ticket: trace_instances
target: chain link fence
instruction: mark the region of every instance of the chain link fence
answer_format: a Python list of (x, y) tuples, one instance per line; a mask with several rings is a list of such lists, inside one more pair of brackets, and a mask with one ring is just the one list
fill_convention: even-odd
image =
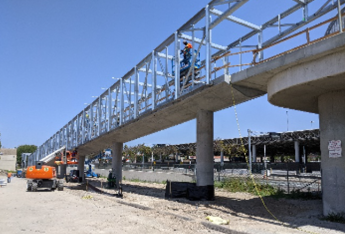
[(252, 163), (252, 175), (246, 163), (227, 163), (223, 165), (217, 162), (214, 166), (216, 172), (215, 177), (215, 181), (223, 181), (227, 179), (249, 179), (253, 178), (256, 183), (261, 184), (269, 185), (284, 192), (284, 193), (289, 194), (299, 192), (309, 192), (321, 195), (321, 180), (320, 163), (309, 163), (305, 164), (295, 163)]
[[(276, 189), (280, 190), (287, 194), (291, 194), (297, 192), (309, 192), (321, 195), (321, 180), (320, 163), (309, 163), (305, 164), (297, 163), (252, 163), (252, 175), (249, 171), (248, 164), (244, 163), (225, 163), (222, 165), (219, 163), (214, 163), (214, 180), (221, 182), (228, 179), (239, 179), (244, 180), (251, 179), (251, 174), (256, 184), (262, 184), (269, 185)], [(196, 176), (196, 164), (185, 163), (183, 164), (170, 163), (130, 163), (123, 164), (123, 170), (144, 171), (157, 171), (173, 173), (177, 173)]]

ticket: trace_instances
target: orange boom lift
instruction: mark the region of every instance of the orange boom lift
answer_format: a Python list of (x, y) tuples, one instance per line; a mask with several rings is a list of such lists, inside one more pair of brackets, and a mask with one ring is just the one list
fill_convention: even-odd
[(35, 166), (29, 166), (27, 169), (26, 174), (26, 178), (28, 178), (27, 185), (27, 191), (37, 191), (38, 188), (47, 188), (53, 190), (58, 189), (58, 191), (62, 191), (63, 189), (63, 182), (62, 180), (58, 180), (56, 176), (57, 175), (55, 167), (43, 165), (43, 162), (39, 161), (38, 161)]

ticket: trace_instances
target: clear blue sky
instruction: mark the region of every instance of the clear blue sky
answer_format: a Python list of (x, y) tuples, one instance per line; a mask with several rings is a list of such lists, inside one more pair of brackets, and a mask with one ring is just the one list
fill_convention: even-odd
[[(25, 144), (41, 145), (76, 115), (85, 107), (84, 103), (90, 103), (95, 99), (90, 96), (98, 96), (103, 92), (102, 87), (108, 88), (114, 81), (111, 77), (121, 77), (165, 39), (207, 4), (210, 0), (170, 0), (125, 0), (121, 1), (115, 0), (61, 0), (57, 1), (37, 0), (0, 0), (0, 128), (2, 147), (10, 148)], [(301, 130), (319, 127), (318, 115), (276, 107), (268, 103), (266, 96), (236, 106), (243, 136), (248, 128), (257, 131), (272, 131)], [(141, 143), (149, 144), (163, 143), (176, 144), (196, 141), (196, 124), (193, 120), (160, 132), (126, 143), (131, 145)], [(250, 0), (243, 9), (234, 15), (260, 25), (274, 16), (267, 13), (291, 6), (296, 3), (291, 0), (278, 1), (274, 0)], [(233, 107), (214, 113), (214, 138), (230, 138), (239, 137)], [(214, 32), (215, 43), (226, 45), (241, 36), (240, 31), (229, 29)], [(302, 17), (301, 9), (294, 17)], [(288, 110), (289, 125), (287, 127), (287, 115)]]

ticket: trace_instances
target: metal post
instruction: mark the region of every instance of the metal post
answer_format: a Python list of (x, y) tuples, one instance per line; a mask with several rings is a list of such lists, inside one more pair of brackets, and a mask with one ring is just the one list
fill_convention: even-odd
[(304, 4), (303, 11), (303, 21), (308, 21), (308, 4)]
[[(192, 56), (192, 60), (190, 61), (194, 61), (194, 56), (198, 56), (194, 54), (194, 48), (195, 44), (194, 42), (195, 32), (194, 30), (195, 26), (193, 23), (192, 28), (192, 50), (191, 48), (192, 52), (191, 50)], [(194, 89), (194, 81), (195, 77), (194, 73), (196, 72), (194, 72), (195, 64), (190, 64), (193, 66), (192, 69), (192, 86)], [(187, 78), (188, 80), (188, 77)]]
[(165, 68), (165, 72), (166, 88), (165, 90), (166, 100), (168, 100), (169, 89), (168, 74), (168, 59), (169, 61), (168, 56), (168, 48), (166, 45), (166, 52), (165, 50), (166, 55)]
[(153, 150), (151, 153), (151, 164), (152, 170), (154, 170), (153, 165)]
[(144, 153), (142, 156), (142, 170), (144, 170)]
[(287, 191), (289, 195), (290, 193), (289, 190), (290, 192), (289, 183), (289, 172), (288, 163), (286, 163), (287, 167)]
[(135, 76), (134, 85), (135, 85), (134, 90), (134, 118), (135, 120), (138, 116), (138, 105), (139, 97), (138, 99), (139, 95), (139, 77), (137, 68), (135, 65), (134, 70), (134, 78)]
[[(262, 49), (263, 37), (263, 33), (261, 30), (258, 34), (258, 49)], [(264, 51), (260, 50), (259, 55), (259, 61), (262, 61), (263, 59), (263, 52)]]
[(108, 124), (107, 128), (109, 132), (111, 128), (112, 110), (112, 97), (111, 90), (112, 89), (108, 88)]
[(278, 31), (280, 35), (281, 33), (281, 16), (282, 15), (278, 14)]
[(69, 143), (69, 124), (67, 124), (66, 129), (66, 152), (68, 150), (70, 146)]
[(206, 35), (205, 40), (206, 38), (206, 61), (205, 65), (206, 75), (206, 84), (210, 84), (211, 72), (211, 68), (210, 64), (211, 60), (211, 49), (210, 44), (211, 46), (210, 23), (210, 17), (209, 6), (208, 4), (205, 8), (205, 16), (206, 20), (205, 31)]
[(339, 30), (341, 34), (343, 31), (342, 21), (341, 12), (341, 7), (340, 0), (337, 0), (338, 4), (338, 14), (339, 26)]
[(264, 145), (264, 161), (263, 159), (264, 163), (265, 175), (268, 176), (267, 173), (267, 165), (266, 150), (266, 145)]
[(287, 121), (287, 131), (289, 131), (289, 124), (288, 111), (286, 111)]
[(304, 169), (303, 171), (305, 174), (306, 170), (306, 166), (307, 162), (306, 157), (306, 153), (305, 146), (303, 146), (303, 157)]
[(152, 77), (152, 109), (153, 111), (156, 107), (156, 87), (157, 71), (157, 60), (155, 51), (152, 51), (152, 72), (153, 70)]
[(89, 124), (90, 122), (89, 127), (89, 133), (88, 131), (89, 135), (89, 139), (88, 140), (90, 141), (92, 136), (93, 124), (93, 103), (91, 103), (90, 108), (89, 112), (90, 111), (89, 119), (90, 117)]
[(250, 175), (252, 172), (252, 162), (251, 147), (251, 134), (250, 136), (251, 131), (252, 130), (248, 129), (248, 143), (249, 159), (249, 163)]
[(178, 33), (176, 30), (175, 35), (175, 70), (175, 99), (177, 99), (179, 97), (180, 93), (180, 40), (178, 37)]
[(124, 82), (124, 78), (122, 77), (120, 81), (120, 98), (121, 96), (120, 105), (120, 121), (119, 125), (122, 125), (123, 121), (124, 111), (124, 87), (123, 89)]
[[(82, 115), (82, 135), (81, 144), (84, 144), (85, 138), (85, 110), (84, 108)], [(59, 143), (59, 149), (60, 147), (60, 141)]]
[(239, 59), (239, 64), (240, 62), (239, 70), (242, 71), (242, 52), (241, 54), (242, 50), (242, 39), (240, 39), (239, 44), (239, 52), (240, 50)]
[[(80, 133), (80, 115), (77, 115), (77, 132), (76, 141), (76, 145), (74, 146), (78, 146), (80, 143), (79, 139)], [(55, 142), (54, 141), (54, 146), (55, 146)], [(55, 147), (54, 148), (55, 151)]]
[(101, 106), (102, 103), (101, 102), (102, 98), (101, 100), (101, 96), (99, 96), (98, 105), (98, 109), (97, 107), (98, 111), (98, 117), (97, 115), (98, 121), (98, 136), (100, 136), (101, 132), (101, 117), (102, 113)]

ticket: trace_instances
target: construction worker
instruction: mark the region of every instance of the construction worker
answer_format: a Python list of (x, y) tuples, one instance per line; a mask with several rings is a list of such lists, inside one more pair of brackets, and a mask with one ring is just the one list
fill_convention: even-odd
[(10, 183), (11, 182), (11, 178), (12, 174), (13, 173), (9, 172), (7, 174), (7, 183)]
[(181, 50), (182, 55), (183, 53), (183, 58), (184, 58), (182, 62), (186, 65), (189, 63), (189, 59), (190, 59), (192, 54), (191, 53), (193, 47), (192, 46), (192, 45), (185, 40), (184, 39), (183, 43), (185, 46), (183, 50)]

